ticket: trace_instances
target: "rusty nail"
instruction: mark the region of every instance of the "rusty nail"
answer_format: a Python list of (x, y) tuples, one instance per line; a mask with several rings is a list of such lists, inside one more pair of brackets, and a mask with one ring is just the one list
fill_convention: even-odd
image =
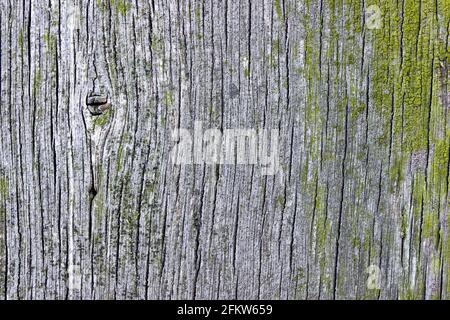
[(91, 114), (91, 115), (96, 116), (103, 114), (107, 109), (109, 109), (110, 105), (108, 102), (108, 97), (107, 95), (94, 93), (86, 97), (86, 103)]

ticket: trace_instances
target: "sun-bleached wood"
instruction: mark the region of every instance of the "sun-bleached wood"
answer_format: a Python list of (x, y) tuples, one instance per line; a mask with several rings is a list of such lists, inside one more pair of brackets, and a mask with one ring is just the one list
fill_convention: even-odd
[[(367, 28), (366, 7), (376, 1), (218, 0), (29, 0), (21, 1), (1, 0), (0, 31), (1, 54), (0, 147), (0, 299), (363, 299), (450, 298), (450, 246), (448, 225), (449, 189), (449, 107), (447, 87), (448, 72), (449, 12), (447, 1), (405, 0), (380, 2), (383, 24), (380, 29)], [(174, 165), (170, 160), (173, 128), (193, 128), (195, 121), (202, 121), (205, 128), (278, 128), (281, 171), (276, 175), (262, 175), (258, 165)], [(90, 114), (85, 98), (92, 93), (107, 94), (109, 106), (98, 115)], [(370, 285), (371, 268), (379, 269), (379, 284)]]

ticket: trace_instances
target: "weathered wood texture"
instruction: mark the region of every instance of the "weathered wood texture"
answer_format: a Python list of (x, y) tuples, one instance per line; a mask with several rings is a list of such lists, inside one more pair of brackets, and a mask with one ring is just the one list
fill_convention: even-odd
[[(344, 0), (267, 0), (261, 1), (195, 0), (45, 0), (1, 1), (0, 30), (1, 53), (0, 154), (0, 299), (165, 299), (184, 298), (363, 299), (450, 298), (449, 139), (450, 2), (446, 0), (402, 0), (394, 1)], [(281, 172), (273, 176), (262, 176), (257, 165), (174, 165), (170, 160), (172, 128), (192, 128), (196, 120), (211, 128), (279, 128)], [(89, 92), (109, 92), (110, 110), (100, 116), (91, 116), (85, 104)], [(382, 14), (380, 28), (370, 28), (366, 10), (371, 3), (379, 6)], [(370, 265), (380, 268), (379, 289), (370, 285)], [(71, 14), (72, 3), (81, 10), (79, 15)]]

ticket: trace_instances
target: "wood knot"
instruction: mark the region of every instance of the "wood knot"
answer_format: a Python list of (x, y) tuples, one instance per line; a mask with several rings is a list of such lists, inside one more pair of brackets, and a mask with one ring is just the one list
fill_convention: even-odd
[(92, 184), (89, 190), (89, 195), (91, 199), (94, 199), (96, 197), (97, 193), (97, 190), (96, 189)]
[(108, 102), (108, 96), (104, 94), (93, 93), (93, 94), (87, 96), (86, 100), (86, 104), (92, 116), (98, 116), (102, 114), (107, 110), (109, 109), (110, 105)]

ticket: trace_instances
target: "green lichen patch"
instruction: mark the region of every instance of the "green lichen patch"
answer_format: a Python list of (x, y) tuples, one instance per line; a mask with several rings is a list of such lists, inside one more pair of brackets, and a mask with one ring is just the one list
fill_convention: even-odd
[(9, 184), (7, 178), (2, 176), (0, 176), (0, 197), (5, 198), (7, 197), (9, 188)]
[(274, 8), (277, 16), (280, 21), (283, 21), (283, 14), (281, 5), (280, 0), (274, 0)]
[(132, 7), (133, 7), (131, 2), (127, 0), (111, 0), (112, 4), (116, 9), (122, 16), (126, 16), (128, 11), (132, 9)]
[(33, 96), (34, 96), (40, 91), (42, 83), (42, 73), (40, 69), (36, 69), (34, 73), (33, 80)]
[(94, 118), (94, 126), (97, 127), (102, 127), (106, 125), (110, 120), (112, 118), (113, 112), (111, 108), (110, 108), (102, 114)]
[(43, 39), (48, 53), (50, 53), (51, 56), (55, 56), (56, 55), (57, 41), (55, 34), (50, 33), (52, 32), (47, 32), (43, 35)]
[(20, 53), (23, 53), (24, 45), (24, 41), (22, 28), (19, 32), (18, 41)]
[(164, 93), (163, 98), (163, 102), (165, 106), (169, 106), (173, 104), (175, 100), (174, 98), (173, 91), (171, 90), (166, 90)]

